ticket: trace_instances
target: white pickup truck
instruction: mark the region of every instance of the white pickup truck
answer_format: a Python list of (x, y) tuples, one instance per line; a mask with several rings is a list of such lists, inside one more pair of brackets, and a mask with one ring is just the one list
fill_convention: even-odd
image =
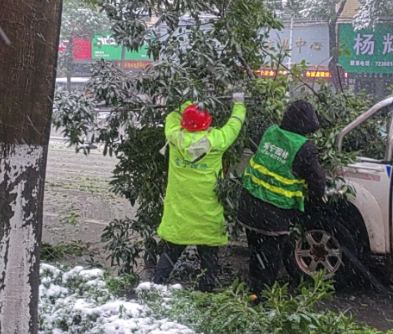
[[(308, 212), (300, 217), (298, 222), (303, 228), (303, 232), (292, 236), (291, 241), (286, 248), (284, 254), (284, 264), (288, 272), (293, 278), (298, 279), (301, 275), (306, 276), (325, 267), (328, 276), (333, 276), (338, 286), (343, 285), (347, 286), (351, 281), (360, 279), (355, 263), (354, 258), (370, 271), (382, 282), (389, 284), (393, 278), (393, 196), (392, 158), (393, 150), (393, 119), (387, 131), (385, 156), (383, 160), (377, 160), (370, 157), (359, 157), (355, 163), (338, 169), (347, 184), (353, 187), (356, 191), (356, 197), (348, 202), (343, 200), (314, 212)], [(393, 96), (378, 103), (347, 126), (341, 131), (336, 140), (338, 151), (342, 150), (343, 138), (349, 133), (383, 108), (393, 107)]]

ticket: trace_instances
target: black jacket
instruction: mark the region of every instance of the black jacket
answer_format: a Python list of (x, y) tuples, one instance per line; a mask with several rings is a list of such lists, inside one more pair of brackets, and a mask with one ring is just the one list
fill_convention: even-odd
[[(261, 200), (250, 194), (248, 190), (244, 189), (239, 202), (238, 219), (241, 223), (254, 228), (272, 232), (289, 230), (289, 221), (293, 218), (297, 211), (294, 209), (282, 209)], [(305, 179), (308, 185), (309, 197), (309, 201), (318, 201), (322, 199), (325, 189), (325, 173), (319, 163), (317, 147), (311, 141), (307, 141), (299, 150), (293, 162), (292, 169), (294, 175), (300, 178)], [(299, 100), (290, 105), (283, 117), (280, 127), (284, 130), (296, 133), (304, 136), (315, 131), (319, 128), (319, 122), (312, 106), (307, 101)], [(262, 131), (251, 138), (251, 149), (255, 153), (262, 138), (264, 131)]]

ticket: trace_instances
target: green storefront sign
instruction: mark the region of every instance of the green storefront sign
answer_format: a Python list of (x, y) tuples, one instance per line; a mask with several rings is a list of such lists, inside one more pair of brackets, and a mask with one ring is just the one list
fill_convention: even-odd
[(393, 73), (393, 27), (381, 24), (377, 25), (375, 30), (362, 30), (354, 31), (352, 24), (340, 24), (339, 29), (339, 40), (345, 44), (344, 48), (350, 52), (349, 56), (343, 52), (339, 59), (339, 64), (342, 65), (346, 72), (355, 73)]
[[(121, 60), (122, 49), (111, 36), (110, 33), (106, 35), (95, 35), (92, 41), (92, 59)], [(151, 60), (147, 55), (147, 46), (143, 46), (138, 52), (131, 52), (127, 50), (125, 54), (125, 60)]]

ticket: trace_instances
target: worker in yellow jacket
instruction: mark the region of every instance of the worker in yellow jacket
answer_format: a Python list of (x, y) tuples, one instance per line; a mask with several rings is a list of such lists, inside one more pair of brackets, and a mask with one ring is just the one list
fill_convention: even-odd
[(169, 276), (177, 260), (188, 245), (196, 245), (201, 262), (201, 269), (206, 271), (199, 283), (199, 289), (203, 291), (212, 291), (215, 285), (215, 280), (218, 267), (218, 247), (228, 243), (228, 237), (224, 223), (223, 207), (219, 201), (215, 192), (218, 177), (222, 171), (222, 157), (224, 153), (232, 144), (238, 136), (245, 118), (244, 93), (234, 93), (233, 98), (234, 104), (231, 116), (226, 124), (221, 129), (211, 128), (212, 117), (207, 110), (199, 110), (197, 105), (187, 101), (179, 109), (172, 112), (166, 117), (165, 135), (169, 143), (169, 170), (162, 222), (158, 229), (158, 235), (167, 242), (158, 262), (153, 275), (153, 282), (157, 284), (163, 284)]

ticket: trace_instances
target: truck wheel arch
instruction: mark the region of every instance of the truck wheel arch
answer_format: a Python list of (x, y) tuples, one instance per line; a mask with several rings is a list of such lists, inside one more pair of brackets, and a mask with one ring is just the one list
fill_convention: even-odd
[[(380, 207), (374, 196), (364, 187), (354, 182), (349, 182), (349, 185), (353, 186), (356, 191), (356, 197), (349, 201), (348, 205), (352, 205), (351, 212), (355, 214), (355, 217), (347, 220), (355, 222), (361, 217), (361, 218), (366, 229), (370, 251), (376, 253), (384, 254), (389, 251), (389, 247), (387, 247), (385, 237), (385, 229), (382, 215)], [(352, 228), (358, 227), (355, 224)], [(339, 212), (346, 212), (342, 211)]]
[(369, 233), (365, 224), (363, 217), (358, 209), (351, 201), (341, 200), (334, 204), (334, 212), (338, 212), (338, 217), (342, 225), (344, 225), (353, 235), (357, 245), (358, 254), (361, 256), (370, 252), (370, 242)]

